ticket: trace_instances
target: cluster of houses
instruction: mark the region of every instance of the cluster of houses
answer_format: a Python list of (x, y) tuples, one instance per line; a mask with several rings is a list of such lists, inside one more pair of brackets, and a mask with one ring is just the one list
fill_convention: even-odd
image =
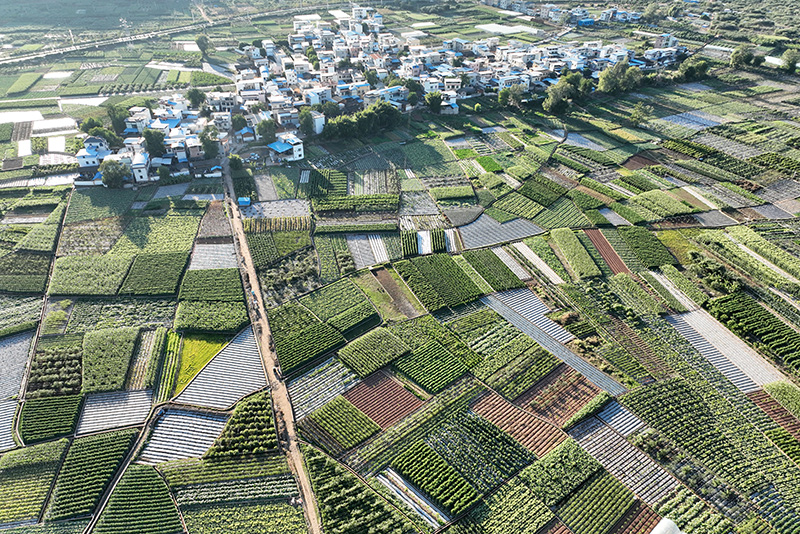
[[(384, 30), (383, 17), (372, 8), (353, 6), (350, 13), (331, 9), (332, 22), (316, 14), (294, 17), (293, 31), (282, 46), (268, 39), (241, 48), (242, 60), (235, 78), (235, 91), (210, 93), (207, 104), (215, 110), (214, 119), (225, 122), (230, 112), (242, 112), (248, 118), (248, 127), (234, 133), (235, 139), (246, 142), (259, 139), (257, 124), (266, 119), (273, 119), (280, 130), (297, 130), (301, 109), (313, 106), (313, 134), (322, 133), (326, 119), (316, 106), (331, 103), (342, 113), (351, 113), (383, 100), (403, 111), (409, 110), (428, 93), (436, 91), (442, 94), (442, 113), (458, 113), (458, 100), (478, 94), (494, 92), (513, 85), (522, 85), (525, 90), (542, 90), (567, 71), (591, 71), (595, 77), (608, 66), (624, 60), (643, 69), (654, 69), (674, 62), (684, 50), (673, 36), (666, 34), (657, 38), (655, 48), (639, 58), (621, 44), (604, 44), (600, 41), (570, 44), (536, 45), (511, 39), (502, 45), (500, 36), (472, 41), (460, 38), (444, 40), (440, 45), (421, 44), (425, 33), (419, 30), (397, 36)], [(553, 18), (560, 8), (547, 4), (532, 8), (538, 17)], [(413, 100), (408, 85), (385, 83), (396, 78), (415, 80), (421, 89)], [(568, 13), (571, 18), (583, 20), (590, 16), (584, 8), (575, 8)], [(619, 18), (624, 12), (611, 10)], [(509, 8), (526, 7), (508, 3)]]
[(592, 26), (597, 19), (601, 22), (638, 23), (642, 20), (643, 12), (628, 11), (617, 8), (610, 8), (602, 11), (598, 19), (591, 15), (588, 10), (582, 7), (566, 8), (549, 3), (545, 4), (515, 0), (482, 0), (483, 4), (514, 12), (527, 16), (550, 22), (554, 24), (566, 24), (578, 26)]
[[(233, 147), (261, 141), (260, 123), (273, 120), (277, 138), (267, 144), (272, 162), (297, 161), (305, 157), (300, 125), (301, 112), (307, 108), (305, 133), (322, 134), (328, 114), (353, 113), (382, 100), (405, 112), (419, 104), (427, 93), (438, 92), (442, 95), (441, 114), (459, 113), (458, 100), (519, 85), (526, 91), (544, 90), (566, 72), (583, 72), (596, 77), (608, 67), (624, 60), (645, 70), (660, 68), (675, 62), (685, 50), (671, 34), (654, 35), (654, 48), (639, 56), (620, 43), (585, 42), (533, 44), (497, 36), (472, 41), (460, 38), (447, 39), (436, 45), (423, 44), (424, 32), (418, 30), (397, 36), (385, 30), (382, 15), (370, 7), (352, 6), (350, 12), (330, 10), (331, 20), (325, 20), (318, 14), (295, 16), (292, 31), (283, 45), (268, 39), (239, 47), (241, 58), (234, 77), (232, 90), (207, 92), (205, 105), (210, 113), (191, 108), (182, 95), (161, 99), (155, 111), (142, 107), (131, 108), (126, 124), (124, 148), (114, 153), (96, 139), (90, 137), (77, 159), (87, 178), (106, 157), (120, 158), (131, 167), (135, 182), (157, 179), (157, 167), (168, 166), (174, 172), (187, 172), (204, 157), (199, 135), (210, 123), (218, 128), (223, 153), (227, 154)], [(564, 20), (564, 16), (556, 6), (484, 0), (488, 3), (544, 18)], [(164, 155), (151, 158), (141, 136), (146, 128), (164, 132)], [(574, 8), (567, 13), (567, 19), (577, 22), (592, 18), (584, 8)], [(602, 12), (613, 20), (635, 20), (634, 14), (612, 9)], [(244, 127), (232, 118), (240, 113), (247, 120)]]

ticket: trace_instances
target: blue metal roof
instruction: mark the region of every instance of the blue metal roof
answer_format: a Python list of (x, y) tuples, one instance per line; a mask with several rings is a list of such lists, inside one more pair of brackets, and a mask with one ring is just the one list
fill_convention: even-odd
[(290, 144), (279, 141), (277, 141), (268, 145), (268, 147), (278, 153), (286, 152), (292, 150), (292, 146)]

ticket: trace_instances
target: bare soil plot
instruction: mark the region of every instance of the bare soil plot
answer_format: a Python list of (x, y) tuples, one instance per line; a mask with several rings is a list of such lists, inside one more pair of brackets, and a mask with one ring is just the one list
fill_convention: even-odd
[(765, 204), (760, 206), (753, 206), (753, 210), (760, 214), (762, 216), (767, 219), (775, 220), (784, 219), (791, 219), (795, 217), (793, 215), (785, 211), (773, 204)]
[(241, 209), (243, 218), (273, 218), (302, 217), (309, 216), (310, 212), (309, 201), (300, 199), (290, 199), (288, 200), (279, 200), (268, 202), (263, 202), (255, 203), (250, 206)]
[(399, 286), (397, 282), (386, 269), (382, 268), (373, 273), (382, 286), (392, 299), (400, 312), (410, 318), (421, 315), (408, 299)]
[(273, 181), (269, 174), (261, 173), (256, 173), (254, 176), (259, 201), (277, 201), (281, 197), (279, 197)]
[(614, 274), (625, 273), (630, 273), (630, 270), (608, 241), (599, 229), (588, 229), (584, 231), (603, 259), (607, 264)]
[(514, 401), (517, 405), (525, 408), (540, 417), (553, 422), (556, 426), (560, 427), (565, 423), (587, 403), (599, 393), (600, 389), (589, 381), (578, 372), (566, 365), (562, 365), (531, 388)]
[(623, 165), (626, 168), (632, 170), (637, 170), (649, 166), (658, 164), (657, 162), (641, 155), (636, 155), (626, 161)]
[(210, 203), (201, 222), (198, 234), (198, 238), (207, 238), (232, 236), (232, 231), (230, 223), (226, 215), (223, 201), (215, 201)]
[(473, 411), (510, 435), (526, 448), (540, 457), (553, 449), (566, 439), (567, 435), (559, 428), (532, 414), (525, 412), (494, 393), (488, 393), (471, 405)]
[(388, 428), (423, 405), (425, 403), (380, 370), (364, 380), (346, 393), (344, 397), (383, 429)]
[(737, 224), (737, 221), (718, 210), (713, 210), (698, 214), (694, 214), (693, 217), (702, 225), (708, 227), (720, 227), (729, 226)]
[(110, 251), (113, 246), (122, 235), (130, 219), (121, 217), (113, 217), (68, 225), (63, 228), (57, 253), (58, 256), (104, 254)]
[(182, 197), (186, 192), (189, 186), (188, 182), (183, 184), (177, 184), (165, 186), (160, 186), (157, 191), (153, 197), (153, 199), (158, 199), (170, 197)]
[(615, 534), (635, 534), (648, 533), (652, 531), (660, 521), (661, 517), (645, 504), (640, 501), (636, 501), (635, 503), (612, 530)]

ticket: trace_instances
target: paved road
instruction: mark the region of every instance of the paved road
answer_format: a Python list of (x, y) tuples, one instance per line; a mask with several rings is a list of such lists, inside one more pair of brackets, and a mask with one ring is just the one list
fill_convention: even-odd
[[(262, 359), (267, 373), (272, 395), (273, 405), (279, 428), (282, 422), (286, 430), (288, 456), (290, 465), (298, 479), (300, 494), (304, 502), (307, 521), (311, 534), (322, 534), (321, 524), (317, 512), (317, 508), (309, 477), (305, 469), (297, 438), (295, 421), (286, 383), (277, 376), (276, 370), (278, 366), (277, 357), (270, 344), (271, 331), (268, 322), (259, 282), (246, 240), (241, 217), (238, 207), (234, 201), (235, 196), (227, 158), (223, 164), (223, 170), (228, 201), (231, 208), (233, 229), (237, 240), (237, 248), (240, 259), (243, 263), (252, 292), (247, 296), (251, 315), (260, 346)], [(252, 303), (255, 298), (255, 312)]]

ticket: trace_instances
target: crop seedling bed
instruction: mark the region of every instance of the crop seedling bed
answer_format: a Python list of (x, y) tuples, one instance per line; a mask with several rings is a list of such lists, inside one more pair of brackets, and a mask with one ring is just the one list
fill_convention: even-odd
[(433, 341), (407, 355), (396, 360), (394, 364), (396, 368), (426, 390), (432, 393), (438, 393), (462, 375), (468, 370), (464, 364), (437, 342)]
[(243, 301), (226, 302), (212, 301), (190, 301), (186, 300), (179, 303), (175, 318), (175, 329), (185, 331), (233, 333), (240, 331), (249, 321), (247, 309)]
[(180, 280), (188, 261), (189, 253), (170, 253), (168, 254), (143, 254), (136, 256), (126, 277), (119, 291), (120, 295), (173, 295), (177, 293)]
[(19, 433), (24, 442), (28, 444), (70, 434), (74, 431), (79, 416), (82, 403), (82, 397), (78, 395), (66, 395), (62, 396), (31, 399), (26, 401), (20, 414)]
[(241, 276), (238, 268), (231, 269), (214, 269), (188, 270), (184, 277), (179, 294), (179, 300), (214, 301), (239, 301), (243, 299), (244, 293)]
[(52, 521), (67, 519), (92, 513), (99, 501), (101, 496), (132, 445), (137, 433), (134, 429), (96, 435), (75, 440), (69, 449), (57, 479), (47, 512), (47, 518)]
[(345, 364), (352, 369), (359, 376), (363, 378), (407, 353), (410, 349), (404, 342), (387, 329), (379, 327), (350, 343), (339, 351), (339, 356)]
[(300, 426), (303, 434), (308, 435), (311, 440), (316, 441), (332, 454), (337, 455), (358, 445), (380, 431), (380, 427), (343, 397), (339, 396), (335, 398), (329, 403), (311, 414), (303, 420)]

